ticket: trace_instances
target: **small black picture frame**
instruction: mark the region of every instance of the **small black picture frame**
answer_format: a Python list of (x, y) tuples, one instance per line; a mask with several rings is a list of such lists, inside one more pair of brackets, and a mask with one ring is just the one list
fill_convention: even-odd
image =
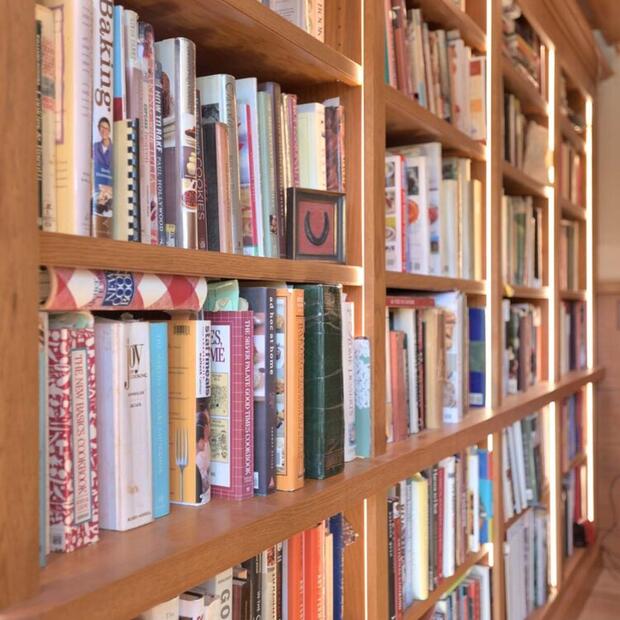
[(294, 259), (305, 259), (345, 263), (345, 194), (336, 192), (301, 188), (287, 188), (287, 258)]

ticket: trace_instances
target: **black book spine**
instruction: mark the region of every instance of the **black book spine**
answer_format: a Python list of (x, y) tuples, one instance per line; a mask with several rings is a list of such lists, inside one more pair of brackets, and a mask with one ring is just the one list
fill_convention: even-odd
[(205, 155), (204, 163), (206, 184), (206, 218), (207, 240), (207, 249), (211, 251), (220, 251), (219, 228), (220, 230), (219, 218), (218, 189), (217, 158), (216, 129), (215, 123), (205, 121), (205, 109), (208, 106), (203, 106), (202, 122), (203, 140), (203, 151)]

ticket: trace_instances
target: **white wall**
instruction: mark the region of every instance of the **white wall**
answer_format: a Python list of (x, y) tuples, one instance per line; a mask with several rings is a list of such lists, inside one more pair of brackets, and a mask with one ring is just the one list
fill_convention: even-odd
[(615, 74), (599, 84), (597, 101), (598, 105), (596, 121), (598, 129), (598, 146), (597, 150), (598, 178), (598, 280), (620, 280), (620, 57), (616, 55), (612, 68)]

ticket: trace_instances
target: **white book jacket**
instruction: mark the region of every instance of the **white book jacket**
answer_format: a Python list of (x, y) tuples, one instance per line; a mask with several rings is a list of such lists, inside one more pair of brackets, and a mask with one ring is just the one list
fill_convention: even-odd
[(98, 319), (95, 323), (97, 399), (97, 431), (99, 448), (100, 524), (102, 528), (123, 531), (143, 525), (152, 521), (152, 480), (151, 455), (149, 323), (145, 322)]

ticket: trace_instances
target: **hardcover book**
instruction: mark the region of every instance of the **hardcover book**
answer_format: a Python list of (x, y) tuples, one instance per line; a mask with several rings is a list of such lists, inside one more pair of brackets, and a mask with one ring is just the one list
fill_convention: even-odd
[(113, 236), (114, 240), (131, 241), (140, 241), (139, 181), (139, 133), (138, 120), (119, 120), (114, 122), (114, 151), (113, 162), (114, 166), (113, 177), (113, 193), (116, 198), (113, 219)]
[(341, 328), (341, 291), (337, 286), (323, 285), (301, 285), (304, 293), (305, 334), (304, 361), (304, 439), (305, 469), (307, 477), (323, 479), (342, 471), (344, 466), (344, 429)]
[(485, 407), (486, 376), (485, 378), (485, 308), (470, 307), (468, 310), (469, 314), (469, 406), (481, 407)]
[(168, 322), (169, 408), (169, 456), (170, 500), (177, 503), (194, 504), (203, 504), (210, 501), (211, 423), (208, 399), (211, 393), (211, 325), (208, 320), (186, 319), (177, 318)]
[(49, 443), (48, 384), (48, 343), (49, 325), (48, 314), (44, 312), (38, 312), (38, 332), (39, 336), (38, 343), (39, 403), (39, 469), (38, 473), (39, 495), (39, 566), (46, 566), (46, 557), (49, 552)]
[(232, 312), (204, 312), (205, 319), (211, 321), (211, 383), (212, 387), (210, 401), (211, 427), (210, 443), (211, 449), (211, 481), (214, 496), (238, 500), (253, 496), (254, 461), (253, 440), (253, 373), (252, 362), (253, 340), (253, 312)]
[(196, 91), (195, 109), (197, 126), (196, 131), (196, 187), (197, 209), (197, 229), (198, 249), (204, 250), (208, 249), (207, 212), (207, 194), (205, 162), (205, 149), (201, 118), (202, 110), (199, 91)]
[(179, 620), (179, 616), (180, 598), (177, 596), (154, 607), (139, 615), (137, 620)]
[(370, 369), (371, 359), (370, 343), (368, 338), (358, 337), (354, 339), (354, 366), (355, 388), (355, 423), (356, 445), (356, 456), (366, 458), (371, 457), (371, 440), (372, 436), (371, 427), (371, 398), (372, 398)]
[(277, 288), (276, 293), (276, 406), (277, 411), (276, 434), (276, 484), (278, 490), (291, 491), (302, 487), (304, 483), (304, 361), (305, 335), (304, 306), (304, 292), (297, 289)]
[(164, 143), (164, 204), (166, 245), (194, 249), (198, 247), (197, 224), (196, 168), (196, 128), (195, 95), (196, 90), (195, 47), (193, 42), (183, 37), (155, 42), (156, 59), (161, 63), (163, 75), (162, 80), (164, 87), (162, 108)]
[(99, 499), (96, 415), (95, 340), (93, 317), (87, 312), (50, 316), (48, 341), (49, 437), (50, 550), (69, 552), (99, 539)]
[(254, 256), (258, 253), (257, 217), (253, 173), (254, 175), (253, 160), (256, 145), (254, 143), (255, 137), (252, 132), (250, 105), (237, 103), (237, 113), (239, 124), (239, 163), (240, 185), (240, 203), (242, 218), (243, 244), (244, 254)]
[(344, 429), (344, 457), (346, 462), (351, 461), (356, 457), (355, 398), (354, 360), (355, 306), (353, 302), (344, 300), (346, 296), (343, 293), (341, 310), (342, 322), (342, 357), (343, 391)]
[(150, 389), (150, 336), (148, 323), (132, 320), (120, 321), (97, 318), (95, 325), (95, 337), (97, 396), (97, 432), (99, 443), (100, 526), (104, 529), (123, 531), (146, 524), (153, 520)]
[(276, 289), (261, 287), (242, 287), (239, 294), (246, 299), (253, 314), (254, 326), (253, 361), (254, 367), (254, 490), (257, 495), (266, 495), (274, 491), (276, 487), (275, 474), (276, 434)]

